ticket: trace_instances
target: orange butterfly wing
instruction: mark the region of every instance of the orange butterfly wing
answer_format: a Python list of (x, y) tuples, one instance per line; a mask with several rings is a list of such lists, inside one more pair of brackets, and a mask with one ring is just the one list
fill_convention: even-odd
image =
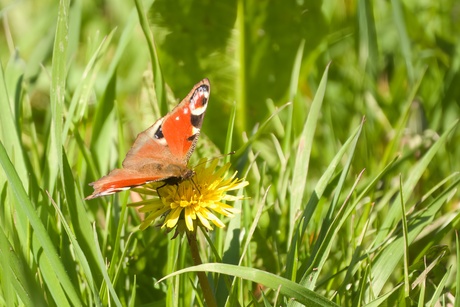
[(210, 86), (208, 78), (203, 80), (196, 84), (187, 96), (169, 113), (155, 122), (152, 126), (138, 135), (132, 147), (126, 156), (122, 164), (123, 168), (112, 170), (109, 174), (90, 184), (94, 187), (94, 192), (85, 199), (92, 199), (97, 197), (111, 194), (137, 186), (156, 181), (177, 182), (188, 178), (193, 175), (193, 171), (187, 168), (187, 164), (196, 145), (209, 98)]

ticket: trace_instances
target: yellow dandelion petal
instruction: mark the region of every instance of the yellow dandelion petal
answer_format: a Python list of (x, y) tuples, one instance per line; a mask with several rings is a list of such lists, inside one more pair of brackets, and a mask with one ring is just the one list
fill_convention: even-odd
[(171, 228), (172, 228), (176, 225), (178, 221), (183, 208), (179, 207), (175, 209), (174, 209), (170, 212), (166, 218), (165, 223), (163, 226), (163, 228), (166, 224), (166, 227)]
[[(209, 230), (213, 230), (213, 225), (222, 228), (226, 225), (221, 221), (217, 215), (232, 217), (241, 211), (223, 202), (227, 201), (230, 202), (239, 201), (245, 198), (243, 195), (228, 195), (227, 192), (241, 189), (248, 185), (247, 181), (237, 178), (237, 171), (230, 175), (227, 175), (231, 165), (227, 162), (223, 167), (218, 167), (218, 160), (207, 162), (203, 158), (194, 169), (195, 174), (191, 179), (180, 182), (176, 185), (165, 185), (157, 183), (156, 185), (147, 185), (143, 187), (146, 195), (152, 195), (152, 190), (158, 194), (159, 199), (149, 200), (144, 201), (131, 205), (140, 207), (139, 211), (147, 213), (145, 220), (141, 223), (140, 228), (144, 229), (149, 226), (157, 219), (164, 217), (161, 227), (171, 229), (176, 227), (176, 234), (181, 233), (187, 229), (190, 231), (196, 231), (198, 224)], [(138, 190), (141, 195), (143, 190)]]
[(216, 180), (212, 182), (208, 187), (209, 190), (216, 190), (216, 189), (218, 186), (220, 182), (219, 182)]
[(224, 228), (225, 226), (225, 224), (216, 216), (210, 212), (209, 211), (207, 219), (208, 217), (208, 221), (209, 220), (215, 225), (220, 228)]
[(187, 228), (189, 231), (193, 231), (194, 229), (193, 220), (195, 217), (195, 213), (190, 207), (186, 207), (185, 209), (185, 213), (184, 215), (185, 221)]
[[(225, 180), (224, 175), (228, 170), (231, 164), (227, 163), (226, 164), (215, 172), (214, 173), (214, 178), (220, 178), (221, 180)], [(216, 159), (213, 164), (214, 164), (214, 169), (216, 168), (217, 164), (218, 161)]]
[(147, 218), (150, 219), (154, 220), (159, 217), (163, 215), (169, 211), (171, 209), (169, 208), (163, 208), (163, 209), (155, 211), (150, 213)]
[(210, 225), (208, 221), (201, 213), (202, 212), (197, 212), (197, 216), (199, 219), (202, 225), (208, 229), (209, 230), (213, 230), (212, 226)]
[(144, 230), (150, 226), (151, 225), (151, 221), (147, 223), (146, 221), (143, 221), (139, 227), (140, 230)]
[(235, 208), (227, 204), (221, 203), (223, 202), (218, 201), (217, 203), (216, 201), (216, 205), (221, 208), (226, 209), (234, 210), (239, 211), (239, 209), (235, 209)]
[(190, 202), (185, 200), (181, 200), (180, 203), (179, 201), (180, 207), (185, 208), (189, 207), (190, 206)]
[(139, 227), (141, 230), (145, 230), (148, 227), (153, 223), (153, 220), (147, 219), (146, 219), (142, 221)]
[(215, 225), (220, 228), (225, 228), (225, 224), (219, 219), (218, 218), (211, 220), (214, 224)]
[(229, 217), (233, 217), (234, 215), (234, 213), (238, 213), (241, 211), (238, 209), (236, 209), (225, 204), (221, 203), (219, 203), (219, 205), (212, 209), (215, 211), (219, 213)]
[(246, 181), (242, 181), (236, 180), (232, 182), (230, 182), (223, 187), (221, 188), (224, 189), (226, 191), (228, 191), (237, 190), (242, 188), (248, 185), (249, 183)]
[(179, 202), (171, 201), (169, 204), (169, 206), (172, 208), (170, 209), (184, 208), (181, 205), (180, 200)]
[(225, 227), (225, 226), (220, 220), (217, 216), (216, 216), (210, 211), (204, 208), (201, 209), (199, 213), (203, 216), (202, 217), (207, 219), (208, 220), (212, 221), (215, 225), (221, 228)]
[(241, 200), (245, 197), (241, 195), (242, 196), (226, 195), (222, 197), (222, 200), (231, 201), (236, 201)]
[(163, 203), (157, 203), (157, 202), (153, 204), (146, 205), (138, 209), (141, 212), (150, 212), (160, 210), (164, 207)]

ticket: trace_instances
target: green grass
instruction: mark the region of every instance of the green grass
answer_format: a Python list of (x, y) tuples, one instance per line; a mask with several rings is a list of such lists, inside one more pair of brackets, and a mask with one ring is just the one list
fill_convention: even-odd
[[(196, 272), (207, 272), (219, 306), (278, 306), (304, 304), (310, 306), (448, 306), (460, 295), (459, 221), (460, 141), (458, 122), (460, 115), (460, 5), (455, 1), (334, 1), (144, 1), (0, 1), (0, 306), (45, 306), (96, 305), (135, 306), (200, 306), (205, 304)], [(121, 164), (135, 137), (184, 97), (193, 85), (206, 76), (211, 80), (212, 92), (200, 139), (190, 165), (204, 157), (211, 159), (234, 150), (236, 154), (223, 157), (251, 184), (241, 192), (247, 197), (234, 205), (242, 211), (234, 219), (224, 220), (227, 227), (197, 236), (203, 265), (194, 267), (185, 237), (174, 239), (155, 226), (139, 232), (140, 214), (126, 204), (132, 201), (128, 192), (84, 202), (92, 191), (88, 184)]]

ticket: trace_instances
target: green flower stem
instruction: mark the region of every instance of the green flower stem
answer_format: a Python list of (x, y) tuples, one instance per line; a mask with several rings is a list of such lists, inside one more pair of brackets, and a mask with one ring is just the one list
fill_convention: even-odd
[[(206, 302), (208, 307), (216, 307), (217, 305), (214, 295), (205, 272), (197, 272), (198, 278), (203, 292), (204, 298)], [(193, 261), (195, 265), (199, 265), (203, 263), (202, 262), (199, 253), (196, 236), (196, 232), (193, 232), (186, 230), (186, 233), (191, 252)]]

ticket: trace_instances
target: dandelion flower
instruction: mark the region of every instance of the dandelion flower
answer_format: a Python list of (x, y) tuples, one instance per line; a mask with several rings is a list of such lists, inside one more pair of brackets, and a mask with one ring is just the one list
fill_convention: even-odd
[(143, 230), (148, 227), (158, 219), (162, 220), (161, 227), (165, 228), (169, 231), (177, 227), (176, 235), (186, 229), (193, 233), (200, 224), (209, 230), (213, 229), (212, 224), (220, 228), (226, 227), (216, 214), (218, 214), (228, 217), (232, 217), (240, 211), (223, 202), (242, 200), (244, 196), (238, 196), (228, 195), (227, 192), (240, 189), (248, 185), (248, 182), (241, 179), (236, 178), (236, 172), (231, 176), (227, 176), (227, 172), (230, 166), (230, 163), (225, 164), (222, 168), (217, 168), (217, 159), (208, 164), (203, 159), (194, 170), (196, 174), (189, 180), (185, 180), (175, 185), (166, 185), (162, 186), (162, 183), (153, 183), (137, 189), (138, 193), (151, 194), (152, 190), (156, 190), (160, 197), (131, 204), (129, 206), (141, 206), (140, 211), (148, 214), (139, 227)]

